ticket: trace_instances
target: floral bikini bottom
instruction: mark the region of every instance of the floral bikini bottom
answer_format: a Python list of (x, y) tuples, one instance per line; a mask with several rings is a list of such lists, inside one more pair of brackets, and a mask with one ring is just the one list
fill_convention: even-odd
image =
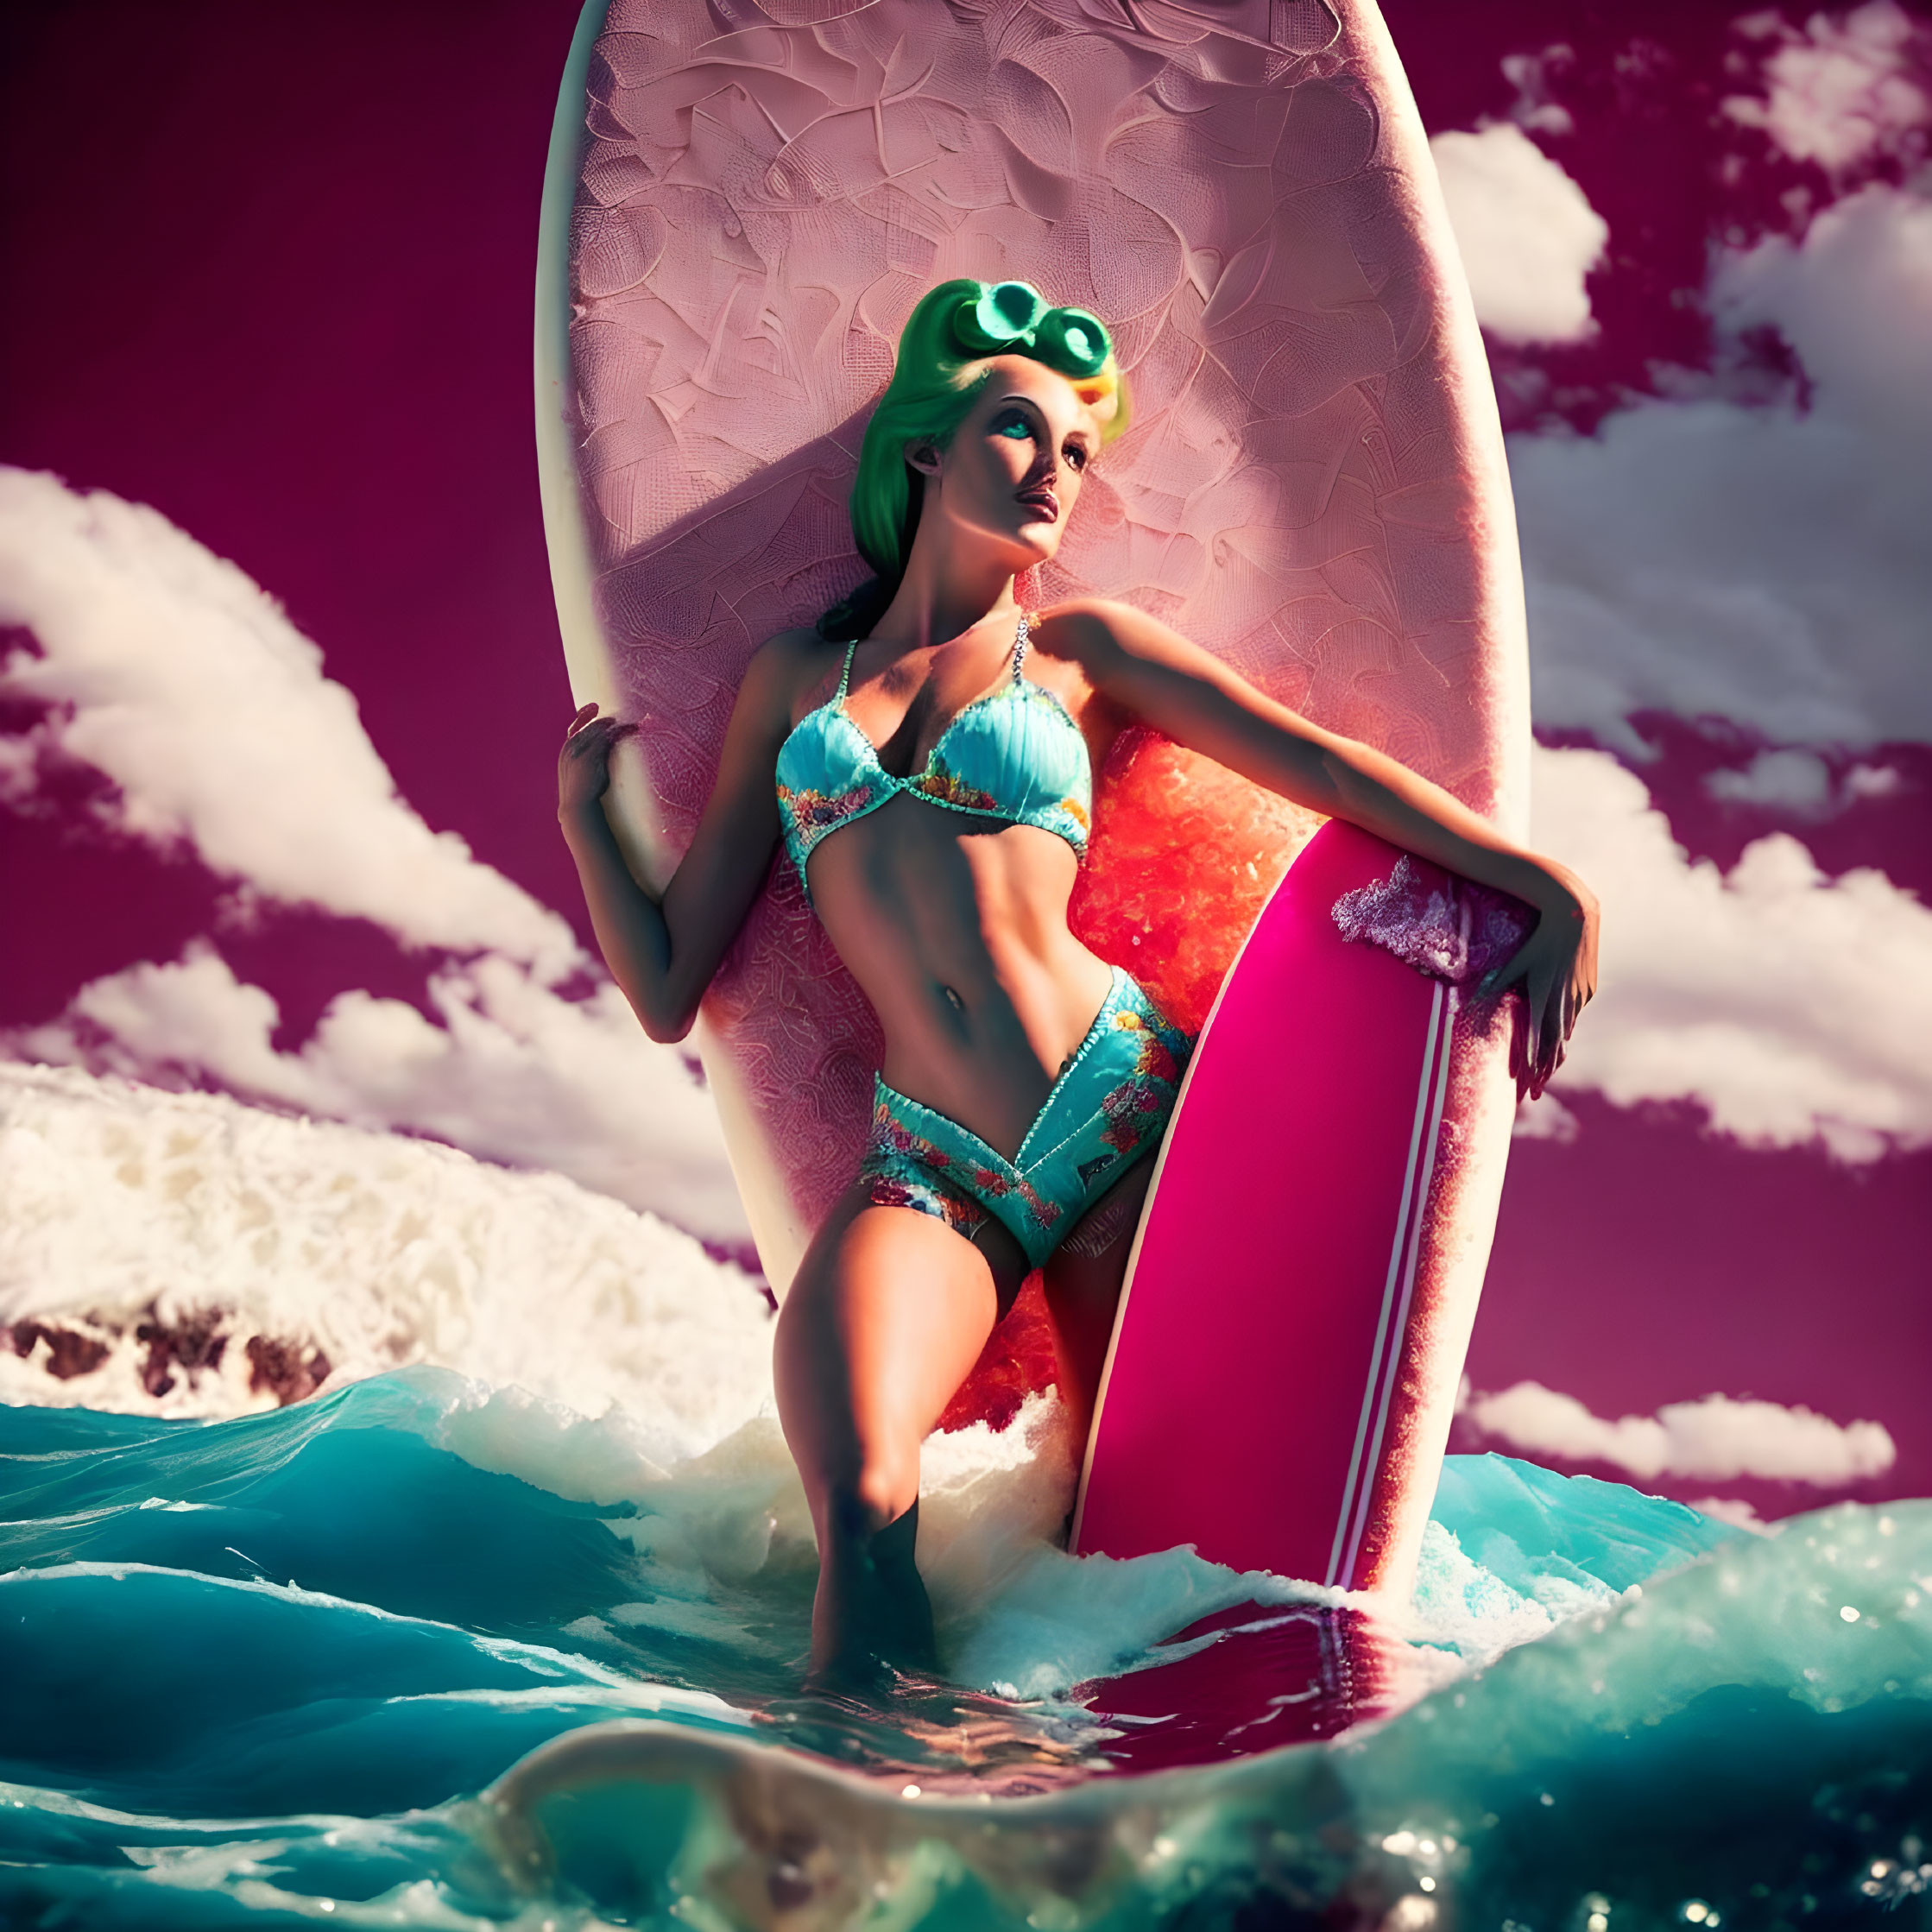
[(972, 1239), (991, 1213), (1016, 1236), (1032, 1267), (1039, 1266), (1075, 1227), (1089, 1206), (1144, 1152), (1157, 1144), (1171, 1114), (1192, 1043), (1159, 1011), (1131, 977), (1115, 967), (1109, 992), (1089, 1032), (1062, 1070), (1012, 1161), (954, 1121), (877, 1080), (872, 1134), (860, 1178), (873, 1204), (907, 1207), (934, 1216)]

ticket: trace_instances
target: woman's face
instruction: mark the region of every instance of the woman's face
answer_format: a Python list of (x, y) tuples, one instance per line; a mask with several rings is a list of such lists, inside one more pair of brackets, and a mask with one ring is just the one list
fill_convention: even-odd
[[(915, 445), (906, 458), (927, 477), (920, 511), (921, 527), (936, 514), (951, 533), (991, 541), (1001, 548), (1015, 573), (1054, 556), (1080, 491), (1083, 472), (1100, 450), (1102, 418), (1078, 398), (1068, 379), (1030, 358), (1013, 356), (992, 359), (988, 378), (945, 451)], [(1111, 414), (1112, 400), (1097, 406)]]

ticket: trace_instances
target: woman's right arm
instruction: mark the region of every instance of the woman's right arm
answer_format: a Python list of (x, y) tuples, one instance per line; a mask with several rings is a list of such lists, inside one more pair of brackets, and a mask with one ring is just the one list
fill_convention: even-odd
[(599, 716), (594, 704), (578, 711), (559, 755), (559, 820), (578, 868), (599, 950), (650, 1039), (662, 1042), (679, 1041), (689, 1032), (703, 995), (764, 881), (780, 829), (774, 788), (776, 755), (789, 728), (792, 686), (800, 671), (801, 639), (789, 634), (764, 646), (752, 660), (729, 725), (717, 780), (689, 849), (658, 901), (637, 883), (622, 854), (603, 811), (612, 743), (636, 728)]

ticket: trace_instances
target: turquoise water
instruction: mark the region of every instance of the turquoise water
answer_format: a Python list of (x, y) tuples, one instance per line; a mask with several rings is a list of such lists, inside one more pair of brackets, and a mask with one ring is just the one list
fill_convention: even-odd
[[(812, 1564), (757, 1460), (725, 1455), (623, 1487), (584, 1473), (615, 1453), (590, 1424), (563, 1454), (555, 1416), (439, 1370), (411, 1369), (272, 1413), (198, 1425), (73, 1409), (0, 1408), (9, 1509), (0, 1604), (7, 1669), (0, 1727), (0, 1922), (9, 1926), (214, 1927), (231, 1924), (865, 1926), (1487, 1927), (1590, 1932), (1641, 1926), (1919, 1924), (1932, 1878), (1932, 1503), (1826, 1509), (1760, 1538), (1629, 1490), (1492, 1456), (1449, 1459), (1411, 1619), (1387, 1645), (1406, 1708), (1320, 1742), (1208, 1767), (1129, 1777), (1107, 1768), (1120, 1740), (1076, 1681), (1148, 1661), (1150, 1644), (1210, 1611), (1260, 1596), (1277, 1617), (1338, 1615), (1316, 1593), (1234, 1579), (1185, 1556), (1088, 1565), (1035, 1548), (947, 1626), (964, 1676), (1018, 1694), (924, 1683), (870, 1707), (800, 1695)], [(616, 1720), (640, 1726), (622, 1748), (665, 1782), (597, 1781), (508, 1812), (478, 1796), (548, 1739)], [(792, 1766), (841, 1765), (872, 1774), (862, 1786)]]

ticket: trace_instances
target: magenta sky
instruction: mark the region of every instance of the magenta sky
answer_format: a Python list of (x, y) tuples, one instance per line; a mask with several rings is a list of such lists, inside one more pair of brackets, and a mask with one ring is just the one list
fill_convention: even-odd
[[(530, 430), (530, 293), (540, 167), (576, 0), (308, 8), (46, 0), (9, 9), (0, 37), (7, 301), (0, 313), (0, 459), (151, 506), (275, 596), (349, 691), (405, 799), (588, 936), (552, 816), (552, 753), (569, 708), (539, 518)], [(1709, 1133), (1689, 1105), (1619, 1107), (1582, 1094), (1574, 1141), (1518, 1140), (1469, 1374), (1479, 1391), (1534, 1379), (1611, 1417), (1720, 1391), (1884, 1422), (1899, 1448), (1896, 1467), (1853, 1494), (1932, 1493), (1932, 1431), (1923, 1392), (1932, 1353), (1932, 1152), (1841, 1166), (1813, 1146), (1765, 1152)], [(1764, 44), (1735, 32), (1733, 9), (1678, 3), (1565, 7), (1561, 31), (1574, 56), (1544, 70), (1575, 129), (1542, 141), (1610, 225), (1609, 256), (1588, 284), (1599, 333), (1578, 346), (1498, 349), (1506, 426), (1547, 435), (1558, 418), (1588, 432), (1636, 394), (1676, 393), (1659, 367), (1707, 369), (1714, 350), (1703, 289), (1713, 246), (1786, 230), (1845, 183), (1727, 128), (1719, 105)], [(83, 984), (215, 931), (222, 882), (188, 856), (170, 860), (87, 826), (78, 775), (57, 810), (0, 817), (0, 889), (10, 938), (0, 963), (0, 1027), (49, 1021)], [(1858, 754), (1901, 780), (1826, 818), (1710, 795), (1708, 773), (1745, 764), (1758, 737), (1659, 715), (1645, 726), (1659, 753), (1638, 768), (1682, 845), (1729, 867), (1751, 838), (1784, 825), (1830, 874), (1870, 865), (1923, 897), (1932, 887), (1932, 758), (1915, 730)], [(1550, 45), (1551, 11), (1525, 0), (1387, 0), (1386, 9), (1431, 133), (1525, 110), (1502, 61)], [(275, 993), (291, 1046), (346, 985), (424, 1002), (425, 968), (372, 924), (275, 910), (218, 942), (235, 973)], [(1689, 1480), (1657, 1487), (1746, 1497), (1768, 1516), (1821, 1499), (1799, 1487)], [(1746, 344), (1766, 383), (1790, 371), (1790, 352), (1762, 334)]]

